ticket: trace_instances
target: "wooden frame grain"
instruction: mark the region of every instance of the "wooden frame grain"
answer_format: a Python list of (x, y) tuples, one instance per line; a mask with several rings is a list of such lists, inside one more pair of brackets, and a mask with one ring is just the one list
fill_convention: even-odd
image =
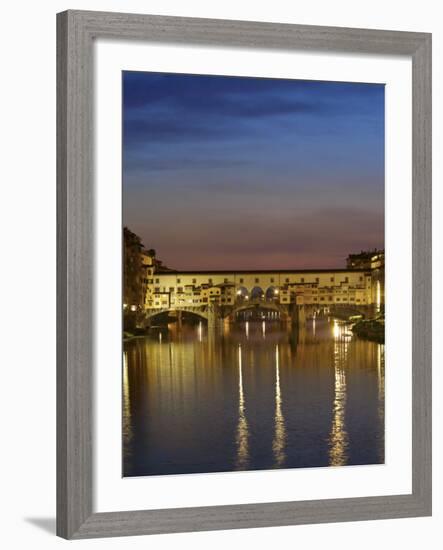
[[(422, 516), (431, 515), (431, 34), (420, 33), (235, 21), (82, 11), (67, 11), (57, 15), (57, 252), (58, 256), (57, 297), (57, 535), (68, 539), (272, 526)], [(412, 447), (412, 494), (388, 496), (224, 506), (101, 513), (93, 513), (92, 438), (93, 312), (93, 192), (92, 177), (93, 155), (93, 41), (98, 38), (107, 38), (246, 47), (275, 48), (410, 56), (412, 60), (413, 172), (413, 238)]]

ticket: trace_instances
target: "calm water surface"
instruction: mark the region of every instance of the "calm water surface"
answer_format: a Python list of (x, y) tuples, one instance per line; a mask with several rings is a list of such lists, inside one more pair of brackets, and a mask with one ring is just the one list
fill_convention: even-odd
[(127, 342), (124, 346), (123, 379), (123, 476), (132, 476), (281, 468), (291, 468), (384, 463), (384, 345), (357, 339), (342, 325), (331, 319), (309, 320), (303, 329), (268, 322), (240, 323), (215, 331), (201, 325), (152, 329), (148, 337)]

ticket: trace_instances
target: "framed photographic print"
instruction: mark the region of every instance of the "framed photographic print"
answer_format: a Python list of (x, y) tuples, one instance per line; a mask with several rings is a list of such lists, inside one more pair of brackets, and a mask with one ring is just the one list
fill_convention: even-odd
[(58, 14), (58, 476), (57, 531), (65, 539), (420, 516), (431, 514), (431, 38), (428, 34), (94, 12), (70, 11)]

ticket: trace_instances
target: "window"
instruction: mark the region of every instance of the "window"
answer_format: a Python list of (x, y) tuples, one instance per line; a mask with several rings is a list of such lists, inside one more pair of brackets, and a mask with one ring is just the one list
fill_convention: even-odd
[(224, 280), (224, 283), (228, 283), (228, 279), (226, 277)]
[(255, 283), (259, 283), (259, 278), (255, 278)]
[(182, 293), (183, 291), (183, 287), (178, 287), (177, 290), (178, 293)]
[(160, 292), (160, 288), (159, 287), (155, 287), (154, 291), (155, 293), (159, 293)]
[(287, 283), (289, 283), (289, 278), (286, 278), (285, 281)]
[(305, 279), (303, 278), (301, 278), (301, 283), (304, 283), (305, 281)]
[(361, 275), (359, 278), (360, 283), (361, 282), (363, 281), (363, 277)]
[(181, 279), (178, 278), (177, 280), (177, 284), (180, 284), (181, 283)]
[(211, 284), (212, 286), (213, 282), (212, 278), (211, 277), (208, 281), (210, 285)]
[(347, 277), (346, 276), (344, 282), (347, 283), (349, 282), (349, 278)]
[(174, 292), (174, 287), (169, 287), (169, 292), (172, 292), (170, 293)]
[(331, 277), (330, 280), (330, 282), (334, 282), (334, 277)]
[(319, 283), (319, 279), (317, 276), (315, 279), (316, 283)]
[(272, 283), (274, 283), (274, 278), (271, 278), (270, 281)]
[(193, 284), (197, 284), (195, 283), (197, 282), (195, 278), (193, 278), (192, 281)]
[(243, 278), (240, 278), (239, 281), (241, 284), (245, 281), (244, 280)]
[(159, 282), (159, 278), (156, 278), (155, 281), (156, 284), (160, 283)]

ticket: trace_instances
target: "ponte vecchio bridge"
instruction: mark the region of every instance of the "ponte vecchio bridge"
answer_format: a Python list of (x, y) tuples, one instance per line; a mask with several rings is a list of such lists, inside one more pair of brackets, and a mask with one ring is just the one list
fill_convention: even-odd
[(222, 321), (235, 320), (239, 313), (256, 309), (270, 312), (273, 317), (290, 322), (303, 323), (307, 317), (319, 310), (331, 310), (331, 308), (343, 308), (362, 312), (377, 311), (384, 302), (384, 285), (380, 270), (366, 269), (352, 269), (275, 271), (177, 271), (155, 272), (154, 267), (148, 267), (144, 311), (145, 320), (148, 324), (155, 316), (167, 312), (180, 320), (183, 312), (193, 313), (207, 320), (209, 326), (213, 326)]

